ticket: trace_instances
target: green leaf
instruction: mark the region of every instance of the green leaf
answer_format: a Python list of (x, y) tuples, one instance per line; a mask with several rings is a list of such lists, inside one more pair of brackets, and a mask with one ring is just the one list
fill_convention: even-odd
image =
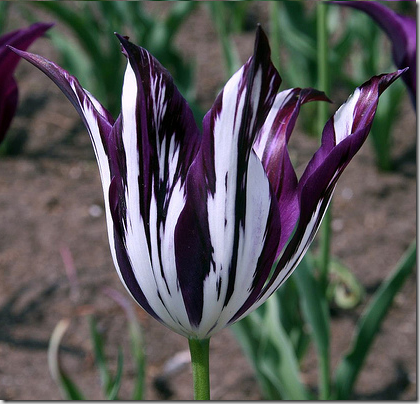
[(180, 27), (189, 16), (196, 7), (198, 3), (194, 1), (176, 1), (170, 10), (167, 19), (166, 17), (165, 25), (170, 37), (176, 34)]
[(330, 366), (329, 362), (330, 348), (330, 322), (328, 305), (327, 300), (322, 287), (309, 269), (313, 267), (311, 256), (307, 253), (304, 257), (294, 273), (294, 278), (298, 287), (304, 316), (312, 331), (312, 335), (318, 352), (319, 368), (320, 388), (321, 394), (323, 399), (327, 399), (329, 395), (330, 378), (329, 374)]
[(299, 294), (301, 299), (302, 309), (305, 317), (312, 330), (312, 333), (318, 350), (321, 355), (326, 355), (329, 351), (329, 314), (327, 301), (325, 295), (321, 294), (320, 286), (310, 269), (311, 265), (312, 265), (310, 255), (307, 253), (300, 263), (294, 273), (294, 279), (299, 290)]
[(335, 380), (336, 392), (336, 399), (349, 399), (351, 393), (360, 371), (369, 352), (371, 346), (379, 330), (383, 320), (390, 308), (396, 295), (404, 284), (408, 277), (411, 273), (416, 261), (416, 241), (414, 240), (401, 259), (392, 273), (382, 284), (373, 297), (370, 303), (362, 315), (360, 319), (348, 353), (342, 359), (337, 368)]
[(230, 35), (229, 26), (226, 22), (229, 17), (226, 13), (230, 10), (226, 6), (225, 2), (219, 1), (207, 2), (213, 21), (217, 30), (224, 58), (226, 70), (226, 76), (228, 79), (240, 68), (240, 60), (235, 46)]
[(330, 280), (327, 289), (327, 298), (329, 302), (334, 302), (339, 308), (346, 309), (351, 309), (357, 306), (363, 299), (365, 292), (363, 287), (361, 284), (351, 271), (336, 259), (331, 259), (329, 266), (329, 274)]
[(51, 336), (48, 349), (48, 362), (50, 373), (52, 377), (58, 385), (63, 395), (66, 400), (85, 400), (83, 395), (76, 385), (64, 371), (60, 363), (59, 356), (59, 346), (64, 335), (70, 324), (70, 320), (66, 319), (62, 319), (56, 326)]
[(136, 376), (135, 383), (132, 395), (132, 400), (143, 400), (144, 398), (146, 366), (146, 358), (144, 350), (144, 342), (142, 333), (140, 325), (136, 319), (133, 311), (133, 316), (128, 316), (129, 322), (129, 330), (131, 345), (132, 356), (135, 363), (136, 371)]
[(95, 362), (99, 370), (101, 382), (104, 392), (105, 396), (108, 396), (110, 390), (111, 382), (111, 377), (107, 366), (106, 361), (104, 350), (103, 338), (98, 331), (95, 319), (91, 316), (89, 316), (89, 321), (91, 336), (93, 347), (94, 352)]
[(110, 385), (110, 390), (107, 397), (110, 400), (118, 400), (117, 396), (119, 392), (120, 387), (121, 387), (122, 376), (123, 364), (123, 353), (121, 348), (120, 347), (118, 353), (117, 370), (116, 375), (113, 381)]
[[(275, 299), (270, 299), (265, 303), (267, 310), (263, 327), (264, 332), (262, 336), (263, 340), (262, 347), (265, 342), (266, 344), (264, 359), (260, 356), (263, 373), (272, 380), (273, 375), (276, 374), (276, 383), (282, 394), (283, 399), (290, 400), (305, 400), (309, 399), (309, 394), (300, 379), (299, 366), (292, 344), (280, 321), (279, 308)], [(271, 359), (272, 371), (267, 371), (267, 365)]]
[(124, 296), (113, 288), (107, 288), (105, 293), (109, 296), (122, 307), (126, 315), (128, 322), (128, 327), (131, 345), (131, 355), (135, 363), (136, 371), (136, 375), (135, 384), (131, 400), (142, 400), (144, 394), (145, 372), (146, 363), (144, 349), (144, 344), (142, 330), (130, 301)]

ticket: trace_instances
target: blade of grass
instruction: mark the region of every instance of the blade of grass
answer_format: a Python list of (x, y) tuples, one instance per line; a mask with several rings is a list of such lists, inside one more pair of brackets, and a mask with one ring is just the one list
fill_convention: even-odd
[(70, 324), (70, 320), (66, 319), (62, 319), (56, 326), (51, 336), (48, 349), (48, 363), (51, 376), (59, 386), (62, 393), (66, 400), (85, 400), (84, 396), (75, 384), (64, 371), (61, 366), (59, 356), (59, 349), (61, 341)]
[(101, 382), (104, 391), (106, 396), (107, 396), (110, 390), (111, 381), (111, 377), (107, 366), (106, 361), (104, 350), (102, 337), (98, 331), (96, 321), (91, 315), (89, 318), (89, 322), (91, 337), (92, 342), (94, 351), (95, 362), (99, 370)]
[(118, 355), (117, 366), (117, 370), (116, 375), (113, 381), (110, 386), (110, 390), (108, 396), (108, 400), (118, 400), (117, 396), (119, 392), (121, 385), (122, 378), (123, 362), (123, 355), (122, 350), (123, 349), (119, 348)]
[(310, 256), (308, 252), (301, 262), (293, 275), (297, 285), (301, 299), (302, 310), (307, 322), (310, 326), (312, 330), (312, 334), (318, 353), (320, 373), (319, 373), (321, 392), (321, 399), (328, 399), (330, 392), (330, 373), (329, 358), (330, 352), (329, 348), (330, 344), (330, 333), (328, 303), (322, 288), (310, 270), (311, 264)]
[(414, 240), (398, 263), (395, 269), (391, 274), (383, 283), (373, 297), (370, 303), (362, 315), (360, 319), (348, 353), (344, 357), (338, 365), (335, 378), (336, 395), (335, 399), (344, 400), (349, 398), (360, 371), (369, 352), (369, 350), (379, 330), (383, 320), (390, 308), (396, 295), (404, 284), (408, 277), (411, 273), (416, 261), (416, 240)]
[[(274, 348), (276, 355), (270, 354), (265, 357), (261, 364), (261, 370), (265, 373), (268, 378), (272, 378), (273, 374), (271, 370), (275, 372), (277, 383), (282, 394), (282, 398), (286, 400), (305, 400), (309, 399), (309, 395), (306, 389), (300, 379), (299, 366), (293, 346), (280, 321), (279, 310), (277, 302), (273, 299), (269, 299), (265, 304), (267, 310), (264, 325), (267, 339), (268, 348)], [(273, 361), (270, 370), (267, 368), (269, 360)]]
[(226, 77), (229, 78), (238, 70), (240, 66), (240, 62), (239, 57), (233, 42), (230, 36), (230, 33), (226, 23), (226, 13), (227, 9), (223, 1), (214, 1), (207, 3), (217, 30), (223, 53), (225, 64)]
[(126, 315), (128, 322), (132, 357), (135, 363), (136, 371), (136, 378), (131, 400), (143, 400), (144, 396), (145, 373), (146, 363), (144, 348), (144, 342), (141, 327), (137, 319), (136, 314), (129, 300), (116, 290), (111, 288), (107, 288), (103, 291), (120, 305), (123, 309)]

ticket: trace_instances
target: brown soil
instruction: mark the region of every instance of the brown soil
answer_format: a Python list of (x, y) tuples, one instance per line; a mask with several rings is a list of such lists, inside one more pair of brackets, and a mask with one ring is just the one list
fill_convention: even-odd
[[(21, 93), (20, 109), (8, 135), (27, 139), (24, 148), (17, 156), (2, 157), (0, 161), (0, 206), (2, 230), (0, 236), (0, 398), (8, 400), (60, 400), (62, 395), (48, 372), (47, 347), (49, 338), (60, 318), (71, 318), (71, 326), (64, 339), (62, 357), (64, 367), (90, 399), (102, 399), (98, 373), (94, 366), (86, 313), (93, 313), (98, 320), (100, 329), (106, 337), (106, 349), (111, 363), (115, 366), (118, 346), (124, 346), (125, 363), (121, 398), (128, 399), (132, 390), (134, 366), (131, 362), (124, 311), (102, 291), (106, 288), (114, 288), (127, 296), (113, 267), (108, 245), (99, 175), (88, 136), (73, 108), (51, 82), (29, 64), (22, 62), (17, 72)], [(395, 145), (393, 155), (398, 164), (395, 172), (384, 174), (376, 169), (371, 144), (367, 143), (346, 170), (338, 184), (333, 204), (333, 254), (354, 273), (367, 290), (366, 298), (356, 310), (334, 312), (332, 323), (332, 368), (347, 348), (359, 314), (381, 282), (389, 273), (416, 234), (416, 204), (415, 115), (407, 98), (393, 136)], [(355, 399), (416, 399), (416, 277), (414, 272), (399, 294), (378, 335), (356, 387)], [(168, 330), (137, 308), (138, 317), (144, 331), (147, 360), (146, 399), (192, 399), (191, 370), (188, 364), (168, 379), (164, 389), (157, 390), (155, 380), (162, 374), (166, 361), (188, 348), (186, 340)], [(230, 331), (225, 330), (212, 338), (211, 356), (212, 398), (223, 400), (253, 400), (261, 398), (253, 372)], [(204, 108), (208, 108), (218, 89), (223, 85), (224, 75), (217, 38), (205, 11), (199, 9), (189, 23), (177, 39), (188, 56), (197, 59), (198, 97)], [(308, 160), (316, 147), (317, 141), (296, 131), (291, 147), (291, 155), (302, 163)], [(60, 252), (63, 247), (71, 250), (78, 273), (79, 297), (72, 296)], [(312, 351), (304, 364), (302, 380), (314, 389), (317, 381), (316, 356)], [(42, 39), (32, 46), (31, 51), (58, 60), (48, 40)], [(251, 52), (254, 34), (250, 32), (236, 39), (243, 59)]]

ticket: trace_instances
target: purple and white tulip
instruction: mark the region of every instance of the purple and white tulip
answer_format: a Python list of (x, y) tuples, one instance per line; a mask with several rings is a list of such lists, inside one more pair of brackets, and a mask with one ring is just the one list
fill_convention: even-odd
[(20, 58), (15, 54), (11, 52), (7, 49), (6, 45), (10, 45), (22, 49), (27, 49), (32, 43), (35, 40), (51, 27), (54, 24), (36, 23), (27, 28), (16, 30), (5, 34), (0, 37), (0, 142), (3, 140), (9, 127), (16, 110), (18, 101), (18, 89), (17, 84), (13, 76), (14, 71), (16, 68)]
[(190, 108), (175, 86), (170, 75), (151, 54), (118, 35), (128, 61), (122, 92), (122, 112), (115, 121), (93, 96), (81, 87), (77, 79), (53, 63), (39, 56), (16, 50), (18, 54), (38, 67), (58, 85), (80, 114), (89, 132), (98, 162), (103, 188), (110, 245), (115, 266), (122, 281), (135, 300), (151, 315), (177, 333), (192, 338), (204, 339), (245, 316), (260, 305), (283, 283), (296, 267), (315, 236), (339, 176), (366, 139), (372, 123), (380, 95), (403, 71), (374, 77), (359, 88), (325, 125), (321, 146), (298, 181), (289, 157), (287, 145), (302, 104), (314, 100), (328, 100), (323, 93), (310, 89), (291, 89), (277, 93), (282, 80), (270, 60), (270, 49), (264, 32), (258, 28), (253, 56), (228, 82), (204, 118), (202, 135), (198, 130)]
[(414, 106), (416, 106), (416, 36), (416, 20), (412, 17), (401, 15), (382, 4), (376, 1), (334, 1), (333, 3), (339, 4), (361, 10), (370, 16), (382, 29), (388, 36), (392, 44), (392, 50), (394, 62), (399, 69), (409, 67), (409, 70), (401, 76), (408, 88)]

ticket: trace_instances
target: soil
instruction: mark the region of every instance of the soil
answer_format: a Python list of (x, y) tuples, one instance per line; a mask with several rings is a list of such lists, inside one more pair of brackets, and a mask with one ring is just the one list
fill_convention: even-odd
[[(94, 365), (87, 316), (93, 313), (106, 340), (106, 352), (114, 370), (118, 347), (122, 345), (125, 358), (121, 398), (129, 399), (134, 381), (134, 366), (131, 360), (125, 313), (104, 291), (109, 287), (127, 296), (113, 267), (108, 245), (100, 180), (89, 138), (76, 113), (62, 94), (48, 79), (27, 63), (21, 62), (16, 73), (21, 93), (19, 110), (8, 135), (22, 140), (24, 146), (16, 155), (2, 156), (0, 160), (0, 210), (2, 228), (0, 239), (0, 398), (7, 400), (62, 400), (59, 389), (49, 374), (47, 359), (48, 341), (57, 323), (64, 318), (71, 319), (71, 325), (63, 338), (62, 365), (89, 399), (103, 399), (98, 373)], [(391, 173), (378, 172), (371, 144), (369, 140), (343, 174), (336, 189), (333, 205), (333, 225), (332, 254), (353, 272), (367, 291), (363, 302), (354, 310), (333, 310), (331, 340), (332, 369), (348, 346), (358, 317), (374, 292), (390, 272), (416, 235), (416, 116), (407, 96), (393, 135), (393, 157), (397, 169)], [(413, 400), (417, 399), (416, 368), (416, 275), (413, 271), (386, 318), (356, 385), (354, 399), (390, 399)], [(147, 362), (146, 399), (192, 399), (191, 368), (187, 361), (187, 341), (158, 323), (136, 306), (136, 312), (144, 333)], [(177, 38), (187, 57), (195, 58), (198, 79), (197, 96), (203, 108), (208, 108), (225, 79), (217, 36), (205, 9), (197, 9)], [(230, 330), (226, 329), (211, 339), (211, 358), (212, 398), (218, 400), (257, 400), (262, 398), (252, 370)], [(317, 141), (296, 129), (291, 146), (291, 154), (298, 167), (307, 162), (317, 146)], [(312, 389), (317, 388), (317, 358), (312, 348), (303, 366), (302, 379)], [(249, 32), (235, 38), (243, 61), (251, 53), (255, 33)], [(55, 60), (59, 60), (48, 39), (40, 39), (30, 50)], [(69, 281), (60, 251), (70, 251), (77, 274), (76, 283)], [(162, 377), (168, 360), (177, 360), (183, 365), (162, 384)], [(260, 18), (265, 21), (267, 16), (263, 8)], [(62, 29), (59, 22), (54, 29)]]

